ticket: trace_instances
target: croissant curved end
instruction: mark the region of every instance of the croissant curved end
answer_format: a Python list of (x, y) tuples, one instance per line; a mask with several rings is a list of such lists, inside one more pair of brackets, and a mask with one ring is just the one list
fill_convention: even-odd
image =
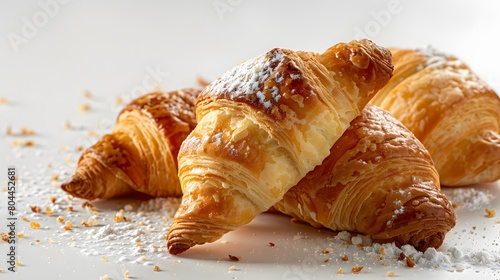
[(75, 175), (74, 175), (66, 182), (61, 185), (61, 189), (71, 195), (77, 197), (92, 200), (97, 198), (96, 194), (94, 193), (93, 188), (89, 187), (85, 179), (79, 176)]

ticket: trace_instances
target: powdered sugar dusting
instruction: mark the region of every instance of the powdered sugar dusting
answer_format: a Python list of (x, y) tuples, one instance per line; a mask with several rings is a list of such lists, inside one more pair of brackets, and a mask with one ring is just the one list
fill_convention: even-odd
[[(276, 85), (284, 82), (285, 78), (282, 72), (274, 72), (279, 65), (284, 62), (285, 55), (281, 49), (275, 49), (259, 56), (245, 61), (225, 73), (210, 86), (209, 92), (213, 95), (224, 94), (233, 99), (243, 98), (249, 101), (260, 105), (269, 110), (277, 102), (281, 99), (281, 95)], [(300, 78), (301, 74), (293, 74), (290, 78), (295, 79)], [(274, 80), (274, 84), (266, 83), (270, 79)]]

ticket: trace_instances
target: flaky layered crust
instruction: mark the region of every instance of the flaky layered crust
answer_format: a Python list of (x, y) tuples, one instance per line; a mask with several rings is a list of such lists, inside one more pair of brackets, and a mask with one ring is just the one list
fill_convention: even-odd
[(185, 89), (180, 91), (150, 93), (136, 99), (126, 106), (119, 115), (115, 126), (110, 134), (105, 135), (95, 144), (84, 152), (80, 158), (74, 175), (61, 186), (63, 190), (74, 196), (86, 199), (109, 198), (136, 192), (144, 193), (155, 197), (178, 196), (182, 194), (177, 174), (177, 156), (181, 143), (194, 128), (196, 124), (194, 109), (195, 100), (200, 91), (192, 89)]
[(373, 99), (371, 103), (389, 111), (414, 133), (429, 151), (440, 175), (441, 183), (447, 186), (461, 186), (494, 181), (500, 179), (500, 99), (494, 91), (473, 73), (465, 63), (455, 57), (441, 53), (431, 49), (410, 50), (406, 49), (392, 49), (395, 69), (393, 78)]
[(389, 52), (367, 40), (335, 45), (320, 55), (303, 51), (296, 52), (284, 49), (274, 49), (258, 57), (246, 61), (227, 72), (203, 91), (196, 102), (196, 116), (199, 124), (183, 143), (179, 155), (179, 176), (183, 193), (183, 198), (167, 237), (167, 243), (170, 253), (178, 254), (197, 244), (215, 241), (224, 234), (245, 224), (280, 200), (286, 192), (328, 155), (331, 147), (347, 128), (351, 120), (355, 118), (377, 90), (387, 82), (392, 72), (391, 56)]
[(439, 247), (443, 242), (446, 233), (454, 227), (456, 218), (452, 205), (440, 191), (438, 174), (427, 151), (414, 135), (389, 113), (375, 106), (369, 105), (364, 109), (363, 114), (352, 121), (350, 127), (335, 144), (326, 159), (286, 193), (283, 199), (274, 206), (276, 210), (313, 225), (326, 227), (336, 231), (350, 231), (370, 235), (375, 242), (394, 242), (398, 245), (410, 244), (423, 251), (430, 247)]

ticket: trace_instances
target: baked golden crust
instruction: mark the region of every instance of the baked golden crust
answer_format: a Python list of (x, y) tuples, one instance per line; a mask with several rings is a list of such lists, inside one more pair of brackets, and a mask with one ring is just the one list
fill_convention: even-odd
[(111, 133), (103, 136), (98, 142), (84, 152), (80, 158), (74, 175), (61, 186), (63, 190), (74, 196), (86, 199), (109, 198), (136, 192), (141, 192), (156, 197), (181, 196), (181, 191), (177, 173), (177, 156), (179, 148), (182, 142), (196, 125), (194, 110), (195, 100), (200, 91), (192, 89), (184, 89), (170, 92), (155, 92), (139, 97), (124, 107), (118, 117), (117, 122)]
[(456, 218), (452, 205), (440, 191), (438, 174), (434, 167), (429, 153), (415, 136), (389, 113), (373, 105), (368, 105), (364, 110), (362, 115), (353, 120), (350, 127), (335, 144), (327, 158), (286, 193), (283, 199), (274, 206), (276, 210), (318, 227), (323, 226), (336, 231), (349, 231), (370, 235), (375, 242), (394, 242), (398, 245), (410, 244), (423, 251), (430, 247), (439, 247), (444, 240), (445, 234), (454, 227)]
[(375, 96), (371, 102), (389, 111), (414, 133), (429, 151), (440, 175), (441, 184), (448, 186), (461, 186), (494, 181), (500, 179), (500, 99), (494, 91), (473, 73), (465, 63), (455, 57), (441, 53), (431, 49), (410, 50), (406, 49), (391, 49), (395, 68), (393, 79)]
[(179, 176), (183, 193), (183, 198), (167, 237), (167, 243), (170, 253), (178, 254), (197, 244), (215, 241), (224, 234), (249, 222), (260, 213), (265, 211), (281, 199), (284, 193), (327, 156), (331, 147), (347, 128), (351, 120), (355, 118), (377, 90), (387, 82), (392, 75), (391, 56), (389, 52), (367, 40), (334, 46), (321, 55), (301, 51), (297, 52), (284, 49), (274, 49), (260, 56), (246, 61), (227, 72), (204, 90), (197, 99), (196, 108), (197, 126), (183, 143), (179, 155)]

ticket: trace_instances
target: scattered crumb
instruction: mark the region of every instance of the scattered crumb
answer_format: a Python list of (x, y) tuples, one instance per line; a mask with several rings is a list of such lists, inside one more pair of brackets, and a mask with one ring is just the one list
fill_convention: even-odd
[(159, 266), (155, 265), (153, 269), (153, 271), (157, 272), (160, 271), (160, 270)]
[(0, 104), (7, 104), (8, 103), (8, 99), (5, 97), (1, 97), (0, 100)]
[(406, 256), (406, 263), (408, 267), (413, 267), (415, 266), (415, 262), (414, 261), (410, 256)]
[(71, 123), (68, 121), (66, 121), (64, 125), (64, 128), (69, 130), (70, 129), (72, 128)]
[(79, 147), (76, 147), (76, 151), (81, 152), (85, 149), (81, 146), (77, 146)]
[(35, 142), (31, 140), (22, 141), (18, 140), (14, 140), (13, 142), (13, 146), (16, 147), (31, 147), (35, 146)]
[(19, 232), (17, 236), (19, 237), (17, 238), (21, 238), (21, 239), (25, 237), (25, 233), (23, 232)]
[(7, 127), (6, 135), (8, 136), (12, 136), (13, 135), (12, 130), (13, 129), (9, 126), (10, 127)]
[(58, 216), (56, 220), (58, 223), (63, 223), (65, 219), (64, 216)]
[(53, 205), (55, 203), (57, 199), (56, 198), (51, 196), (50, 198), (49, 196), (49, 200)]
[(381, 246), (379, 250), (379, 254), (383, 256), (386, 254), (385, 251), (385, 247), (383, 246)]
[(123, 276), (125, 279), (129, 279), (130, 275), (130, 274), (129, 270), (126, 270), (123, 275)]
[(485, 212), (486, 212), (486, 216), (489, 218), (492, 218), (496, 216), (496, 209), (486, 209)]
[(385, 277), (394, 277), (395, 275), (394, 271), (388, 271), (385, 273)]
[(51, 208), (47, 206), (46, 209), (46, 213), (49, 217), (53, 215), (53, 212)]
[(269, 246), (271, 247), (275, 247), (275, 243), (271, 242), (269, 242)]
[(109, 259), (105, 256), (103, 256), (102, 255), (101, 260), (107, 262), (108, 260)]
[(54, 242), (54, 240), (50, 238), (47, 240), (48, 243), (53, 244)]
[(98, 279), (103, 280), (110, 280), (109, 276), (107, 275), (109, 274), (106, 274), (102, 276)]
[(90, 137), (95, 137), (97, 134), (98, 133), (94, 130), (89, 130), (88, 132), (87, 130), (87, 135)]
[(322, 250), (322, 254), (328, 254), (331, 252), (328, 250)]
[(140, 247), (141, 245), (142, 247), (142, 243), (138, 241), (137, 243), (136, 241), (136, 246)]
[(230, 267), (229, 266), (229, 271), (234, 271), (235, 270), (235, 266), (234, 265)]
[(36, 243), (40, 243), (40, 240), (38, 239), (35, 240)]
[(464, 268), (460, 266), (456, 268), (456, 271), (459, 272), (463, 272), (464, 270)]
[(175, 260), (175, 263), (181, 263), (181, 260)]
[(68, 206), (67, 210), (69, 211), (67, 212), (73, 212), (74, 210), (73, 206)]
[(115, 100), (116, 104), (119, 105), (123, 104), (123, 98), (121, 96), (117, 96)]
[(59, 180), (59, 176), (57, 175), (52, 175), (51, 178), (52, 181), (56, 181)]
[(337, 274), (341, 275), (342, 273), (343, 275), (343, 272), (342, 268), (339, 268), (337, 272)]
[(29, 221), (26, 217), (22, 217), (22, 220), (26, 222), (30, 222)]
[(406, 257), (406, 255), (402, 252), (401, 252), (399, 257), (398, 260), (400, 260), (400, 261), (405, 259)]
[(63, 229), (67, 231), (72, 230), (73, 227), (75, 227), (77, 226), (70, 221), (66, 221), (63, 227)]
[(116, 213), (115, 213), (114, 217), (114, 221), (117, 222), (129, 222), (129, 219), (124, 216), (124, 211), (125, 210), (121, 209)]
[(99, 215), (98, 209), (92, 205), (92, 204), (87, 201), (82, 204), (82, 208), (83, 208), (88, 212), (91, 214), (95, 215)]
[(342, 261), (348, 261), (349, 259), (347, 255), (343, 255), (341, 258)]
[(80, 111), (82, 112), (86, 112), (90, 110), (90, 105), (88, 104), (81, 104), (79, 108)]
[(38, 229), (40, 228), (40, 224), (38, 222), (32, 221), (30, 223), (30, 227), (33, 229)]
[(89, 91), (85, 91), (84, 93), (84, 97), (90, 99), (92, 98), (92, 93)]
[(24, 136), (28, 136), (28, 135), (30, 136), (35, 134), (35, 131), (31, 129), (25, 128), (27, 127), (22, 127), (20, 131), (20, 134)]
[(229, 260), (232, 261), (240, 261), (240, 257), (234, 256), (229, 254), (228, 257), (229, 255)]
[(354, 273), (358, 273), (362, 271), (361, 270), (365, 267), (363, 266), (357, 266), (355, 267), (354, 267), (350, 270)]
[(9, 241), (9, 237), (6, 233), (2, 232), (0, 232), (0, 237), (4, 242), (8, 242)]
[(22, 261), (16, 260), (16, 266), (21, 266), (22, 265), (21, 262)]

